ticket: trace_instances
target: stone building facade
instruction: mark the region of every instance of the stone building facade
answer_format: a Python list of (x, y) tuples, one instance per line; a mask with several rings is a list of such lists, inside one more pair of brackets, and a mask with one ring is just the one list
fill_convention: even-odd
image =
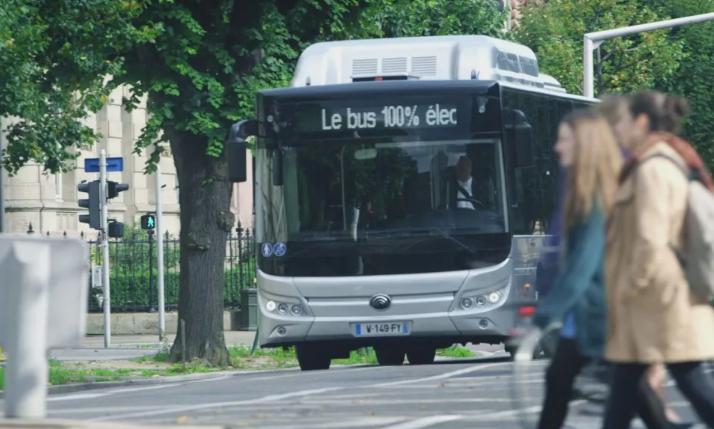
[[(41, 165), (29, 164), (12, 177), (5, 176), (3, 181), (5, 204), (5, 232), (27, 232), (31, 228), (36, 233), (55, 235), (79, 236), (83, 232), (85, 237), (94, 238), (97, 233), (78, 220), (78, 215), (86, 210), (77, 206), (78, 199), (87, 197), (77, 191), (77, 186), (82, 180), (91, 181), (98, 178), (98, 173), (84, 173), (84, 158), (98, 157), (99, 150), (106, 149), (107, 156), (116, 157), (121, 156), (124, 160), (124, 172), (108, 173), (108, 180), (129, 184), (129, 190), (121, 193), (109, 205), (110, 218), (123, 222), (128, 226), (137, 224), (141, 215), (155, 211), (157, 196), (154, 175), (143, 174), (147, 156), (133, 154), (134, 144), (148, 120), (145, 103), (129, 113), (120, 104), (126, 88), (118, 88), (112, 93), (106, 106), (96, 114), (88, 115), (84, 122), (103, 136), (93, 148), (81, 151), (71, 171), (55, 174), (43, 173)], [(162, 187), (159, 192), (164, 213), (162, 230), (176, 236), (180, 231), (178, 196), (178, 182), (171, 153), (167, 150), (160, 160)], [(236, 215), (236, 222), (248, 227), (252, 226), (252, 180), (235, 186), (231, 209)]]

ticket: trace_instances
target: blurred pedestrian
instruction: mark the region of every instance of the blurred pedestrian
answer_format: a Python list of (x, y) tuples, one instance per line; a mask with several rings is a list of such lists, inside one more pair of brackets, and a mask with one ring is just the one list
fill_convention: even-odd
[[(666, 380), (666, 372), (663, 364), (659, 363), (649, 366), (641, 383), (648, 383), (640, 387), (644, 392), (643, 399), (650, 402), (651, 419), (658, 421), (657, 425), (661, 427), (689, 427), (687, 423), (681, 423), (681, 418), (672, 408), (667, 405), (664, 384)], [(630, 159), (630, 151), (625, 148), (630, 146), (624, 143), (630, 140), (630, 134), (633, 128), (633, 120), (630, 113), (628, 97), (621, 95), (611, 95), (604, 98), (597, 108), (598, 112), (604, 116), (612, 128), (616, 138), (622, 149), (623, 155), (626, 161)], [(674, 134), (679, 132), (679, 122), (669, 120), (666, 124), (666, 131)]]
[(682, 228), (686, 210), (688, 178), (683, 174), (683, 170), (693, 171), (707, 187), (714, 190), (714, 184), (701, 159), (690, 145), (667, 131), (677, 129), (686, 113), (686, 104), (683, 99), (649, 91), (633, 95), (629, 102), (629, 112), (634, 121), (622, 142), (631, 155), (620, 175), (618, 191), (608, 225), (606, 268), (608, 311), (608, 333), (606, 356), (613, 364), (613, 377), (604, 422), (604, 429), (628, 429), (638, 404), (637, 390), (645, 372), (652, 364), (665, 363), (680, 389), (700, 417), (710, 428), (714, 428), (714, 391), (709, 374), (705, 373), (703, 362), (714, 358), (714, 309), (703, 299), (691, 293), (676, 253), (682, 242)]
[(589, 361), (601, 357), (605, 334), (605, 293), (603, 283), (603, 254), (605, 243), (605, 221), (613, 202), (617, 185), (616, 178), (621, 166), (621, 156), (613, 135), (605, 119), (591, 110), (583, 110), (570, 113), (561, 123), (555, 148), (565, 175), (565, 197), (562, 203), (562, 215), (553, 217), (560, 223), (562, 235), (561, 240), (563, 245), (560, 270), (548, 292), (539, 303), (533, 321), (542, 328), (554, 322), (563, 322), (556, 351), (546, 375), (546, 395), (538, 426), (541, 429), (552, 429), (562, 427), (572, 395), (575, 378)]

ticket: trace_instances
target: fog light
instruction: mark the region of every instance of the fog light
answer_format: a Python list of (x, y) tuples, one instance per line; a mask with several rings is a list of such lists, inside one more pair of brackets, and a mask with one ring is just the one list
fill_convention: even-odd
[(500, 298), (500, 293), (498, 292), (493, 292), (488, 295), (488, 299), (491, 303), (495, 303), (494, 304), (498, 302)]
[(461, 304), (462, 307), (467, 309), (472, 307), (474, 303), (472, 299), (467, 297), (462, 299)]
[(289, 309), (289, 308), (288, 304), (284, 303), (280, 303), (277, 308), (279, 313), (284, 314), (288, 313)]
[(478, 323), (480, 328), (483, 329), (489, 328), (488, 327), (489, 322), (485, 319), (480, 319)]
[(303, 314), (303, 310), (302, 305), (298, 304), (293, 304), (291, 307), (291, 313), (296, 316), (299, 316)]
[(266, 305), (266, 309), (271, 312), (275, 311), (277, 305), (274, 301), (270, 300), (272, 301), (267, 301)]
[(476, 303), (478, 306), (482, 306), (486, 304), (486, 298), (482, 296), (478, 296), (476, 299)]
[(276, 328), (276, 331), (278, 335), (282, 336), (286, 335), (287, 331), (285, 327), (281, 326), (280, 326)]

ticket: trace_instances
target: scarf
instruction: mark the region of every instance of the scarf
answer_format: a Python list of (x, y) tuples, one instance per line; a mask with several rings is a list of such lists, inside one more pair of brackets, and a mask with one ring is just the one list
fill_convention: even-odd
[(670, 133), (656, 133), (649, 137), (647, 143), (640, 149), (626, 162), (621, 171), (619, 178), (619, 183), (623, 183), (634, 170), (642, 159), (643, 155), (655, 144), (659, 142), (664, 142), (677, 152), (684, 161), (686, 166), (690, 170), (693, 179), (701, 182), (710, 192), (714, 192), (714, 181), (710, 173), (701, 157), (690, 143), (679, 137)]

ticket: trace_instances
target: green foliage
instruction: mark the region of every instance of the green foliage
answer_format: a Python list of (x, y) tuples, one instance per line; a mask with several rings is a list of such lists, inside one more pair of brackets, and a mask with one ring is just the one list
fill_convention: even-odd
[(465, 358), (474, 357), (476, 354), (471, 350), (465, 347), (460, 346), (456, 345), (452, 345), (451, 347), (443, 349), (437, 350), (437, 355), (446, 357), (457, 358)]
[(333, 359), (331, 364), (338, 365), (374, 365), (378, 364), (376, 353), (372, 347), (368, 347), (355, 350), (351, 351), (349, 359)]
[[(133, 311), (146, 309), (157, 306), (157, 286), (158, 270), (155, 263), (157, 248), (156, 239), (154, 238), (149, 256), (148, 234), (144, 230), (137, 228), (127, 228), (121, 241), (110, 241), (110, 277), (112, 296), (112, 308), (116, 311)], [(224, 272), (224, 303), (226, 308), (235, 307), (240, 301), (240, 290), (255, 286), (255, 264), (254, 255), (249, 251), (253, 243), (244, 237), (240, 242), (234, 237), (229, 244), (237, 253), (237, 246), (241, 245), (243, 262), (239, 262), (236, 258), (229, 261)], [(168, 305), (177, 305), (178, 297), (180, 275), (179, 270), (180, 251), (177, 240), (169, 237), (164, 243), (164, 279), (165, 301)], [(99, 299), (101, 290), (90, 290), (90, 309), (97, 310), (101, 308)], [(93, 264), (101, 266), (101, 249), (96, 246), (91, 246), (91, 256)], [(152, 263), (149, 271), (150, 259)]]
[(506, 16), (503, 12), (499, 11), (497, 2), (492, 0), (463, 0), (459, 1), (445, 0), (372, 0), (366, 8), (361, 18), (350, 32), (351, 37), (393, 37), (416, 36), (445, 35), (470, 35), (477, 34), (481, 35), (504, 36)]
[[(542, 6), (534, 2), (524, 10), (523, 18), (515, 34), (516, 39), (532, 48), (537, 54), (541, 71), (553, 75), (569, 92), (582, 93), (582, 78), (583, 34), (590, 32), (666, 19), (667, 15), (636, 0), (595, 0), (584, 2), (568, 0), (552, 0)], [(676, 76), (680, 62), (685, 56), (681, 41), (671, 40), (667, 31), (659, 31), (608, 40), (600, 47), (599, 68), (596, 72), (596, 94), (613, 92), (620, 93), (667, 84)]]
[[(710, 22), (608, 40), (601, 47), (600, 59), (596, 58), (596, 95), (611, 92), (624, 93), (647, 88), (654, 88), (679, 94), (688, 98), (692, 112), (685, 125), (684, 136), (695, 144), (711, 168), (714, 168), (714, 148), (710, 143), (714, 130), (714, 107), (710, 101), (714, 90), (714, 24)], [(524, 16), (515, 34), (517, 40), (536, 50), (542, 71), (553, 75), (571, 92), (582, 93), (582, 35), (587, 32), (705, 13), (714, 11), (714, 0), (594, 0), (586, 2), (577, 2), (570, 0), (552, 0), (541, 6), (533, 4), (524, 10)]]
[(141, 35), (131, 23), (137, 12), (136, 2), (125, 0), (56, 0), (48, 1), (4, 0), (0, 12), (0, 117), (15, 117), (9, 124), (5, 121), (8, 145), (3, 155), (3, 163), (12, 174), (31, 159), (40, 162), (47, 170), (56, 171), (68, 167), (65, 162), (76, 157), (75, 147), (86, 147), (94, 143), (98, 136), (81, 122), (87, 113), (99, 110), (106, 101), (111, 89), (104, 77), (121, 73), (123, 58), (118, 51), (141, 39)]
[[(711, 100), (714, 93), (714, 38), (714, 22), (708, 22), (682, 27), (673, 32), (671, 37), (678, 42), (682, 43), (687, 54), (681, 63), (680, 69), (676, 79), (672, 80), (665, 89), (686, 96), (689, 101), (691, 109), (691, 114), (686, 121), (684, 133), (687, 138), (695, 144), (700, 152), (707, 161), (710, 168), (714, 169), (714, 147), (711, 143), (714, 132), (714, 106)], [(674, 17), (686, 16), (714, 12), (714, 0), (669, 0), (657, 2), (666, 12)]]

